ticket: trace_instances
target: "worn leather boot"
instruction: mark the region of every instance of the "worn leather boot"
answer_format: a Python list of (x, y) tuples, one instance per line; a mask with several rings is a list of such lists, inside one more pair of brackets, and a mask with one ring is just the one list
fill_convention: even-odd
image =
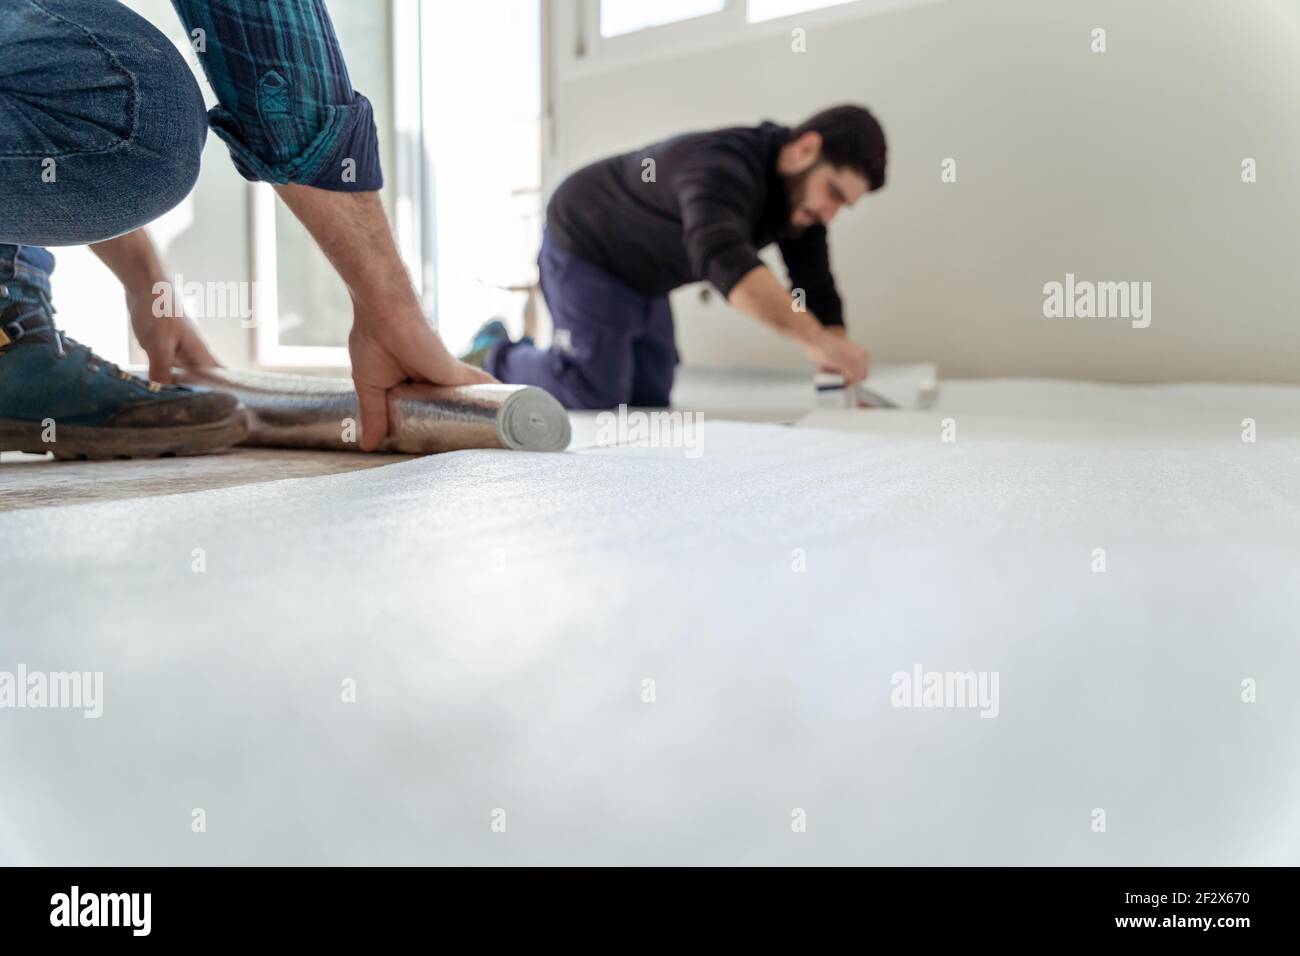
[(51, 453), (59, 459), (101, 459), (197, 455), (225, 449), (241, 441), (248, 431), (247, 415), (237, 400), (225, 394), (145, 381), (96, 356), (90, 349), (61, 334), (54, 325), (49, 301), (39, 294), (34, 301), (12, 302), (0, 309), (0, 451)]

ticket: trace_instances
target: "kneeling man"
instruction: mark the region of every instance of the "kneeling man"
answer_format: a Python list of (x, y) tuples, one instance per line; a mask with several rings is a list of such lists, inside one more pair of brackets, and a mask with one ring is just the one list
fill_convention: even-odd
[[(541, 288), (554, 323), (553, 347), (538, 350), (528, 338), (513, 343), (498, 320), (482, 327), (467, 358), (504, 382), (541, 386), (572, 409), (668, 405), (677, 358), (668, 292), (689, 282), (708, 281), (737, 308), (804, 346), (813, 362), (856, 383), (867, 375), (868, 351), (845, 338), (842, 304), (830, 270), (826, 226), (841, 208), (884, 186), (887, 150), (882, 128), (865, 108), (847, 105), (824, 110), (793, 129), (771, 123), (683, 135), (580, 168), (557, 187), (550, 201), (539, 263)], [(776, 242), (788, 271), (794, 294), (758, 259), (758, 249)]]

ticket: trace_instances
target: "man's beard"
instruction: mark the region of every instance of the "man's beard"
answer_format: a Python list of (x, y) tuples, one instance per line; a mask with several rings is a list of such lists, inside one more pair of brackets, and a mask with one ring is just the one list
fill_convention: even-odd
[[(794, 222), (794, 215), (802, 209), (807, 190), (807, 182), (813, 171), (817, 168), (817, 163), (802, 172), (782, 177), (788, 201), (788, 210), (787, 229), (793, 235), (799, 235), (808, 229), (811, 225), (801, 225)], [(806, 213), (815, 221), (815, 216), (808, 210), (802, 210)]]

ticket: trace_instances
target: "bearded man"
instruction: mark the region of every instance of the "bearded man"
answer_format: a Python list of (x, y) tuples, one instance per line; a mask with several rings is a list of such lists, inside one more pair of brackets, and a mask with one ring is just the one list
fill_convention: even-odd
[[(774, 123), (685, 134), (588, 165), (563, 180), (550, 199), (539, 263), (540, 285), (555, 327), (552, 348), (539, 350), (528, 337), (513, 342), (500, 320), (486, 323), (465, 359), (505, 382), (540, 386), (574, 409), (667, 405), (678, 358), (668, 292), (697, 280), (710, 282), (734, 307), (803, 345), (814, 364), (855, 384), (867, 376), (868, 351), (846, 337), (842, 303), (831, 272), (826, 227), (837, 213), (885, 184), (886, 142), (880, 125), (865, 107), (843, 105), (823, 110), (792, 129)], [(759, 258), (758, 250), (775, 241), (791, 278), (789, 290)]]

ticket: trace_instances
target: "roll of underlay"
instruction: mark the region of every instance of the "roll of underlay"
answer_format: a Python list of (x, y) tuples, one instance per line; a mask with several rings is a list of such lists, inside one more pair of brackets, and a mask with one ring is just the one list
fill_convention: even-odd
[[(545, 390), (529, 386), (509, 385), (440, 386), (409, 383), (388, 390), (389, 436), (379, 450), (392, 453), (429, 454), (456, 450), (497, 448), (532, 451), (562, 451), (568, 447), (572, 429), (565, 408)], [(206, 387), (232, 394), (244, 404), (250, 415), (250, 433), (242, 444), (272, 447), (355, 451), (361, 423), (357, 396), (350, 380), (261, 372), (247, 372), (218, 369), (176, 370), (176, 382), (191, 386)]]

